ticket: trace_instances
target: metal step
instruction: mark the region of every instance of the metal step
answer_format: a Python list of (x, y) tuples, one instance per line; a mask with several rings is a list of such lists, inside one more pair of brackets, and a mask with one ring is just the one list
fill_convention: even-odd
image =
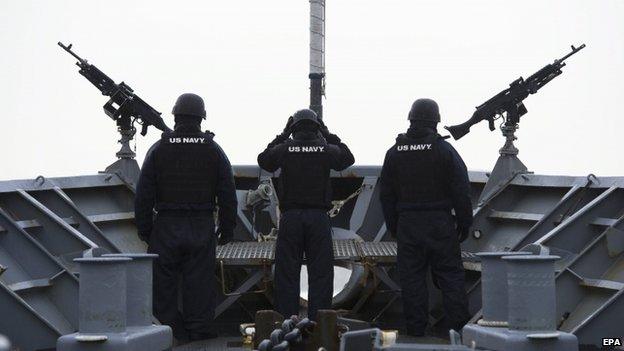
[(42, 279), (37, 279), (25, 281), (20, 282), (12, 284), (8, 286), (12, 291), (18, 293), (30, 290), (47, 288), (52, 286), (52, 281), (48, 278), (44, 278)]
[[(129, 220), (134, 219), (134, 212), (119, 212), (117, 213), (103, 214), (87, 216), (87, 217), (91, 222), (96, 223), (110, 222), (124, 220)], [(25, 229), (35, 228), (42, 227), (42, 224), (38, 220), (34, 219), (26, 220), (16, 221), (16, 222), (20, 228)], [(73, 227), (79, 227), (80, 223), (73, 217), (63, 217), (62, 220)], [(8, 230), (0, 226), (0, 233), (6, 232)]]
[(86, 217), (93, 223), (99, 223), (116, 221), (123, 220), (130, 220), (135, 218), (134, 212), (118, 212), (114, 213), (111, 213), (92, 215)]
[(523, 221), (537, 222), (541, 220), (544, 216), (543, 214), (508, 211), (504, 211), (492, 210), (488, 217), (495, 219), (505, 219)]
[(584, 278), (579, 284), (586, 287), (593, 288), (612, 290), (616, 292), (620, 290), (624, 289), (624, 283), (609, 280), (601, 279), (596, 279)]
[[(541, 220), (544, 216), (543, 214), (535, 213), (518, 212), (510, 211), (504, 211), (492, 210), (488, 217), (494, 219), (513, 220), (522, 221), (537, 222)], [(605, 226), (607, 227), (612, 226), (617, 223), (618, 219), (609, 218), (597, 217), (590, 222), (591, 225), (600, 226)], [(565, 217), (564, 220), (569, 217)]]
[(616, 224), (618, 220), (617, 219), (609, 218), (598, 217), (596, 218), (589, 223), (592, 225), (599, 226), (603, 226), (608, 227), (612, 226)]

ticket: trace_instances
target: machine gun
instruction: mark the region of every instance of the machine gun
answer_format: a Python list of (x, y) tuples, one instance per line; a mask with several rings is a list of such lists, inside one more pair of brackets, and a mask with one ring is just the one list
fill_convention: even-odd
[(77, 59), (76, 65), (80, 68), (79, 73), (100, 90), (102, 94), (110, 98), (103, 107), (106, 114), (115, 121), (122, 138), (119, 142), (122, 144), (122, 148), (117, 154), (117, 158), (134, 158), (135, 154), (130, 148), (129, 143), (133, 138), (136, 132), (133, 124), (136, 122), (142, 125), (141, 135), (146, 135), (149, 126), (151, 125), (164, 132), (170, 130), (161, 117), (161, 113), (157, 111), (135, 94), (132, 88), (123, 82), (117, 84), (109, 77), (95, 66), (89, 63), (71, 50), (73, 44), (65, 45), (58, 41), (58, 45)]
[(527, 98), (529, 94), (534, 94), (545, 85), (562, 73), (561, 69), (566, 65), (564, 61), (585, 47), (585, 43), (578, 47), (571, 46), (571, 52), (547, 65), (526, 79), (521, 77), (511, 83), (508, 88), (500, 92), (490, 99), (478, 107), (469, 120), (461, 124), (444, 128), (448, 130), (455, 140), (458, 140), (469, 132), (471, 126), (483, 120), (487, 120), (491, 131), (495, 130), (494, 120), (503, 117), (505, 121), (502, 127), (505, 136), (509, 133), (513, 134), (517, 128), (520, 117), (528, 112), (522, 101)]

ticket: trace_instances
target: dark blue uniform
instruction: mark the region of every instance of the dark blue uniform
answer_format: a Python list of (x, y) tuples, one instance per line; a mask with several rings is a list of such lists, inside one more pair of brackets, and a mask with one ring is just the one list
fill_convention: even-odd
[(330, 220), (326, 212), (331, 208), (330, 170), (343, 170), (354, 163), (354, 158), (347, 146), (336, 136), (330, 134), (326, 141), (318, 138), (316, 133), (308, 132), (296, 132), (292, 140), (279, 136), (257, 157), (260, 167), (269, 172), (274, 172), (281, 168), (278, 191), (281, 213), (280, 223), (275, 255), (275, 298), (276, 310), (286, 317), (299, 314), (300, 282), (300, 271), (305, 253), (309, 278), (309, 307), (308, 316), (314, 320), (318, 309), (330, 309), (333, 293), (333, 252)]
[[(137, 188), (135, 204), (135, 216), (139, 235), (148, 243), (148, 252), (160, 255), (154, 264), (154, 314), (160, 322), (172, 327), (176, 338), (202, 339), (211, 334), (211, 323), (214, 317), (215, 301), (215, 257), (216, 239), (213, 213), (219, 205), (219, 229), (222, 237), (232, 237), (236, 221), (236, 210), (237, 204), (232, 169), (227, 157), (217, 143), (213, 141), (213, 134), (193, 128), (179, 128), (172, 132), (164, 133), (161, 140), (154, 144), (145, 158)], [(183, 311), (182, 316), (178, 310), (178, 285), (182, 277), (182, 291)]]
[[(442, 292), (446, 324), (450, 328), (459, 329), (470, 318), (464, 284), (465, 280), (461, 257), (457, 228), (469, 228), (472, 222), (472, 209), (469, 194), (469, 183), (466, 166), (454, 148), (436, 133), (434, 129), (414, 127), (397, 137), (395, 145), (387, 152), (381, 174), (381, 189), (380, 198), (388, 230), (396, 236), (398, 247), (397, 263), (400, 279), (408, 333), (414, 335), (424, 335), (429, 313), (426, 274), (429, 266)], [(451, 210), (455, 210), (455, 220), (451, 214)]]

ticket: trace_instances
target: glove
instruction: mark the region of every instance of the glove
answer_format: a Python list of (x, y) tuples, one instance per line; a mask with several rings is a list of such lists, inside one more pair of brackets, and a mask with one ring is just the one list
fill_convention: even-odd
[(233, 233), (228, 233), (228, 234), (221, 232), (219, 232), (218, 235), (218, 245), (226, 245), (232, 242), (233, 237)]
[(267, 146), (269, 149), (284, 142), (288, 139), (288, 135), (287, 135), (279, 134), (281, 135), (277, 135)]
[(457, 229), (459, 242), (461, 243), (465, 241), (467, 238), (469, 234), (470, 228), (468, 227), (458, 226)]
[(292, 127), (293, 117), (291, 116), (288, 120), (286, 125), (282, 133), (276, 136), (273, 141), (270, 142), (267, 147), (270, 148), (282, 143), (287, 140), (292, 132), (291, 127)]
[(340, 144), (341, 140), (337, 135), (333, 134), (330, 133), (330, 134), (324, 136), (326, 140), (329, 144), (333, 144), (335, 145)]
[(330, 133), (327, 126), (324, 123), (322, 119), (320, 120), (319, 121), (320, 126), (319, 130), (321, 134), (323, 137), (327, 138), (328, 135), (330, 135)]
[(286, 125), (283, 131), (282, 132), (281, 136), (285, 138), (289, 138), (287, 137), (291, 134), (292, 130), (291, 131), (293, 121), (293, 117), (291, 115), (287, 121)]

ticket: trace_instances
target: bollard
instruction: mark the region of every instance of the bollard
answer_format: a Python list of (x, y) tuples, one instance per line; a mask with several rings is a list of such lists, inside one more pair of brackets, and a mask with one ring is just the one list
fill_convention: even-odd
[(328, 351), (339, 351), (339, 339), (337, 321), (337, 312), (333, 310), (318, 310), (317, 313), (315, 322), (317, 323), (312, 334), (311, 344), (306, 345), (306, 350), (317, 350), (321, 347)]
[[(557, 256), (512, 254), (501, 257), (498, 263), (504, 262), (506, 273), (507, 297), (507, 315), (508, 329), (497, 326), (478, 324), (467, 324), (462, 331), (462, 340), (463, 344), (472, 348), (500, 351), (510, 350), (527, 351), (577, 351), (579, 346), (575, 335), (561, 331), (556, 331), (556, 312), (555, 271), (554, 266)], [(485, 275), (493, 279), (488, 261), (483, 269)], [(491, 289), (491, 280), (489, 288), (487, 283), (482, 284), (483, 289)], [(493, 296), (491, 290), (489, 298), (497, 300), (498, 296)], [(484, 296), (484, 304), (488, 297)]]
[[(73, 259), (80, 264), (79, 303), (79, 334), (83, 337), (89, 339), (98, 339), (107, 340), (101, 334), (125, 332), (127, 319), (126, 310), (126, 265), (132, 259), (121, 257), (91, 257)], [(98, 334), (93, 336), (88, 334)]]
[(481, 258), (481, 280), (482, 302), (482, 319), (478, 321), (478, 325), (493, 327), (506, 327), (508, 324), (507, 320), (508, 316), (508, 291), (506, 262), (501, 259), (503, 256), (530, 255), (530, 252), (481, 252), (476, 255)]
[(152, 312), (151, 308), (152, 294), (151, 290), (152, 280), (151, 262), (158, 255), (142, 254), (111, 254), (98, 257), (86, 257), (73, 260), (80, 264), (79, 313), (79, 332), (61, 336), (57, 341), (57, 351), (128, 351), (143, 350), (158, 351), (171, 350), (173, 338), (171, 327), (152, 324)]
[(264, 340), (269, 338), (272, 331), (284, 320), (284, 316), (275, 311), (271, 310), (261, 310), (256, 312), (255, 319), (254, 347), (258, 348), (260, 343)]
[(508, 287), (508, 315), (509, 329), (519, 331), (556, 332), (556, 309), (555, 276), (554, 264), (559, 256), (535, 255), (520, 255), (516, 256), (505, 256), (501, 258), (506, 262)]
[(133, 259), (127, 265), (127, 326), (139, 327), (142, 326), (151, 326), (153, 318), (152, 313), (152, 306), (153, 294), (152, 287), (153, 283), (152, 278), (152, 264), (154, 259), (159, 256), (155, 254), (143, 254), (139, 253), (133, 254), (125, 254), (107, 254), (102, 257), (125, 257)]

